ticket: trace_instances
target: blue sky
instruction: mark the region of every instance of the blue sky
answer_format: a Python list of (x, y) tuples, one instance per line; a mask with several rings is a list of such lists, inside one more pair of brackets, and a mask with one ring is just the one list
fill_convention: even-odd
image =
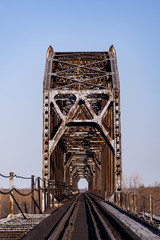
[[(121, 111), (122, 133), (122, 153), (123, 173), (130, 175), (136, 172), (143, 177), (145, 185), (152, 184), (156, 181), (160, 181), (160, 176), (159, 172), (160, 166), (159, 148), (160, 142), (159, 138), (160, 134), (160, 82), (159, 78), (160, 74), (160, 13), (160, 0), (122, 0), (76, 1), (32, 0), (22, 1), (0, 0), (0, 80), (1, 84), (0, 91), (0, 101), (1, 105), (0, 110), (0, 130), (1, 134), (0, 143), (0, 156), (1, 162), (0, 173), (8, 175), (11, 170), (19, 175), (28, 176), (34, 174), (40, 177), (42, 166), (42, 109), (43, 77), (44, 73), (46, 50), (51, 43), (55, 51), (107, 51), (113, 43), (117, 53), (121, 90)], [(0, 178), (0, 186), (8, 185), (8, 181)]]

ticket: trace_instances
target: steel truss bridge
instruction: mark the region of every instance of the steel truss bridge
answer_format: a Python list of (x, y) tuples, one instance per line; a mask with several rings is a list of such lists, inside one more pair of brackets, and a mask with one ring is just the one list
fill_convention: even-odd
[[(117, 61), (115, 49), (112, 45), (108, 52), (54, 52), (50, 45), (47, 52), (43, 91), (43, 177), (34, 178), (34, 174), (30, 178), (17, 175), (11, 171), (9, 177), (0, 173), (0, 177), (9, 178), (10, 184), (10, 190), (4, 191), (0, 190), (0, 195), (9, 195), (10, 203), (10, 213), (8, 217), (4, 219), (0, 219), (0, 239), (27, 240), (38, 239), (42, 240), (69, 239), (97, 240), (103, 239), (116, 240), (123, 239), (138, 240), (145, 239), (160, 240), (160, 218), (156, 215), (159, 205), (159, 200), (155, 199), (150, 195), (149, 197), (139, 196), (138, 192), (122, 192), (121, 139), (120, 108), (120, 89), (117, 65)], [(31, 180), (31, 191), (27, 192), (20, 191), (13, 186), (13, 179), (16, 178)], [(88, 192), (81, 194), (78, 190), (78, 182), (81, 178), (85, 178), (89, 184)], [(21, 201), (17, 201), (19, 195), (26, 198), (30, 196), (31, 209), (27, 208), (27, 204)], [(14, 202), (21, 213), (15, 215), (14, 206)]]
[(114, 192), (121, 191), (122, 174), (121, 159), (121, 133), (120, 110), (120, 88), (116, 54), (114, 47), (110, 47), (108, 52), (55, 52), (50, 45), (47, 52), (43, 88), (43, 178), (47, 180), (54, 180), (58, 182), (65, 183), (68, 187), (70, 184), (75, 192), (78, 188), (77, 183), (81, 178), (85, 178), (88, 182), (90, 192), (94, 193), (100, 196), (104, 196), (105, 192)]

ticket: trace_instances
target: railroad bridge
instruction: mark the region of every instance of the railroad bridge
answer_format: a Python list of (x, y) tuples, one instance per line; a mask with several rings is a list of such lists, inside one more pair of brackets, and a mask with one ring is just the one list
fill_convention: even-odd
[(77, 184), (80, 179), (84, 178), (88, 181), (89, 191), (98, 195), (104, 196), (105, 192), (113, 192), (121, 190), (122, 178), (121, 155), (121, 133), (120, 110), (120, 88), (117, 64), (116, 52), (113, 46), (109, 47), (109, 51), (103, 52), (54, 52), (53, 48), (49, 46), (46, 57), (46, 62), (43, 86), (43, 178), (47, 180), (54, 180), (72, 186), (72, 190), (78, 190)]
[[(118, 74), (116, 53), (113, 46), (110, 47), (108, 52), (54, 52), (53, 48), (49, 46), (46, 58), (46, 63), (43, 87), (43, 176), (35, 179), (33, 174), (31, 178), (18, 176), (12, 172), (7, 176), (0, 174), (1, 177), (9, 178), (10, 182), (10, 191), (0, 191), (0, 194), (6, 195), (10, 195), (10, 213), (8, 217), (4, 219), (0, 219), (0, 239), (4, 240), (8, 239), (39, 240), (71, 239), (74, 240), (81, 239), (86, 240), (91, 239), (95, 240), (99, 239), (120, 240), (118, 239), (133, 240), (147, 239), (160, 240), (160, 217), (155, 215), (159, 201), (152, 197), (138, 196), (137, 192), (122, 192), (121, 140), (120, 109), (120, 87)], [(31, 180), (31, 191), (25, 193), (13, 187), (13, 178), (18, 178)], [(81, 178), (85, 178), (88, 182), (89, 187), (88, 192), (82, 193), (78, 192), (78, 182)], [(17, 201), (19, 195), (22, 197), (30, 196), (30, 211), (27, 211), (21, 203)], [(21, 213), (15, 215), (13, 200)]]

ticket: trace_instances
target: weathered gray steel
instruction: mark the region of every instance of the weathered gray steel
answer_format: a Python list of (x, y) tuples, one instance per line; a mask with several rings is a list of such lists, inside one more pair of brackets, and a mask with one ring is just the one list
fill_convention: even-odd
[(43, 89), (43, 177), (47, 179), (52, 179), (70, 184), (76, 189), (79, 179), (85, 177), (89, 183), (89, 190), (103, 196), (105, 191), (113, 192), (121, 190), (121, 135), (120, 112), (120, 89), (116, 55), (114, 47), (112, 45), (108, 52), (54, 52), (50, 45), (47, 52)]

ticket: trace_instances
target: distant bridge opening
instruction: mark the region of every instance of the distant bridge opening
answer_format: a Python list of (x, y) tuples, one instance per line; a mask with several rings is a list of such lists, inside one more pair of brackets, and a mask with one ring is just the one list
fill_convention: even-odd
[(80, 189), (84, 189), (88, 190), (88, 182), (85, 178), (81, 178), (78, 182), (78, 187), (79, 191)]

